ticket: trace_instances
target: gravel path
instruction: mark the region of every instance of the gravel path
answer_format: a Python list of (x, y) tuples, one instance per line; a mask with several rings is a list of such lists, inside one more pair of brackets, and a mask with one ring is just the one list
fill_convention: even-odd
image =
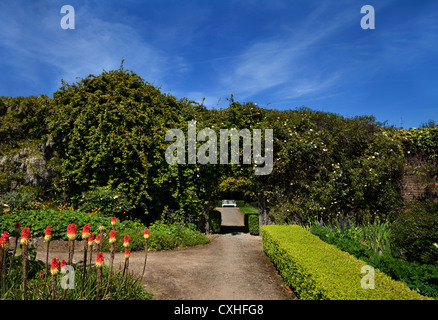
[(290, 299), (290, 295), (284, 288), (283, 281), (270, 261), (263, 252), (261, 237), (248, 234), (243, 232), (243, 216), (239, 209), (233, 208), (219, 208), (222, 214), (222, 234), (213, 235), (209, 244), (192, 248), (164, 252), (152, 252), (148, 258), (147, 273), (145, 280), (147, 289), (154, 294), (156, 299), (179, 300), (233, 300), (237, 299), (246, 300), (279, 300)]
[[(294, 299), (293, 295), (285, 289), (283, 281), (272, 264), (263, 251), (261, 237), (245, 233), (243, 227), (243, 214), (236, 208), (217, 208), (222, 214), (222, 221), (221, 234), (210, 235), (210, 244), (167, 251), (149, 251), (146, 270), (143, 280), (147, 291), (153, 293), (156, 300), (278, 300)], [(132, 252), (130, 258), (130, 269), (136, 273), (141, 274), (144, 258), (144, 252)], [(119, 266), (124, 260), (123, 254), (117, 253), (115, 260), (115, 267)], [(82, 252), (75, 251), (75, 261), (82, 258)], [(39, 251), (38, 258), (45, 259), (44, 253)], [(56, 255), (62, 259), (66, 252), (60, 252)], [(51, 257), (56, 253), (51, 251)]]

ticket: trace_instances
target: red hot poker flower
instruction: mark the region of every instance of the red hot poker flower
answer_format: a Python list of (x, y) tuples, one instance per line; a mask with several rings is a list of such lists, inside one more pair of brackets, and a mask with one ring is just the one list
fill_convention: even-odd
[(130, 240), (129, 235), (125, 235), (124, 237), (124, 241), (123, 245), (125, 248), (129, 247)]
[(67, 264), (65, 260), (62, 260), (60, 264), (61, 270), (65, 269), (65, 267)]
[(97, 268), (101, 268), (103, 265), (104, 261), (104, 257), (102, 252), (99, 252), (96, 257), (96, 266)]
[(129, 258), (130, 254), (130, 250), (128, 249), (126, 249), (125, 252), (125, 259)]
[(109, 236), (109, 243), (114, 243), (116, 240), (116, 232), (115, 230), (111, 230)]
[(96, 244), (100, 244), (100, 242), (101, 238), (99, 234), (97, 235), (96, 236), (95, 240)]
[(5, 230), (1, 237), (2, 241), (2, 243), (0, 247), (6, 249), (9, 247), (9, 233), (6, 231)]
[(85, 224), (83, 228), (82, 235), (82, 239), (87, 239), (89, 236), (90, 232), (90, 228), (89, 224)]
[(115, 226), (113, 225), (115, 225), (117, 221), (116, 217), (112, 217), (111, 221), (111, 225)]
[(91, 233), (88, 238), (88, 245), (91, 246), (93, 245), (94, 239), (94, 235)]
[(50, 226), (47, 226), (45, 232), (45, 239), (47, 242), (51, 240), (52, 231)]
[(21, 223), (19, 222), (18, 221), (15, 225), (15, 230), (17, 233), (20, 232), (21, 228)]
[(51, 266), (51, 274), (54, 275), (58, 273), (59, 271), (59, 259), (55, 257), (53, 259), (52, 257)]
[(6, 231), (4, 231), (2, 235), (2, 239), (3, 238), (5, 242), (9, 243), (9, 233)]
[(67, 236), (69, 240), (75, 240), (77, 236), (77, 228), (75, 224), (69, 224), (67, 230)]
[(144, 232), (144, 238), (147, 239), (149, 238), (149, 229), (145, 229)]
[(30, 237), (30, 229), (29, 227), (25, 227), (21, 232), (21, 238), (20, 243), (26, 245), (29, 243)]

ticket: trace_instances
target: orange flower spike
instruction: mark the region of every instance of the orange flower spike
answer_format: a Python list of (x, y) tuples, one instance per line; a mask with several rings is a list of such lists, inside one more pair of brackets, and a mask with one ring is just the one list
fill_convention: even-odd
[(50, 271), (52, 275), (56, 275), (59, 271), (59, 259), (55, 257), (53, 259), (52, 257), (51, 265), (51, 269)]
[(127, 249), (125, 251), (125, 259), (128, 259), (130, 255), (130, 251), (131, 250)]
[(50, 226), (47, 226), (45, 230), (45, 241), (47, 242), (51, 241), (52, 235), (52, 231)]
[(7, 250), (9, 247), (9, 233), (6, 231), (5, 230), (1, 237), (1, 241), (0, 248)]
[(102, 268), (104, 263), (104, 257), (102, 252), (100, 252), (97, 254), (96, 261), (96, 267), (98, 268)]
[(30, 240), (30, 228), (28, 227), (24, 228), (23, 229), (21, 232), (21, 238), (20, 243), (23, 245), (28, 245)]
[(149, 238), (149, 229), (145, 229), (144, 232), (144, 238), (147, 239)]
[(9, 243), (9, 232), (5, 231), (3, 231), (2, 237), (5, 242), (8, 243)]
[(69, 240), (75, 240), (77, 237), (77, 228), (75, 224), (69, 224), (67, 230), (67, 236)]
[(100, 235), (96, 235), (95, 242), (96, 244), (100, 244), (101, 239)]
[(111, 230), (109, 236), (109, 242), (110, 244), (115, 242), (116, 240), (116, 232), (115, 230)]
[(112, 217), (111, 221), (111, 225), (114, 226), (115, 226), (116, 222), (117, 222), (117, 218), (116, 217)]
[(129, 247), (130, 240), (129, 235), (125, 235), (124, 237), (124, 241), (123, 245), (125, 248)]
[(85, 224), (83, 228), (82, 235), (82, 239), (88, 239), (88, 238), (90, 234), (90, 228), (89, 224)]
[(94, 235), (91, 233), (88, 238), (88, 246), (92, 246), (94, 241)]
[(67, 264), (65, 260), (62, 260), (60, 264), (61, 272), (65, 271), (65, 268)]

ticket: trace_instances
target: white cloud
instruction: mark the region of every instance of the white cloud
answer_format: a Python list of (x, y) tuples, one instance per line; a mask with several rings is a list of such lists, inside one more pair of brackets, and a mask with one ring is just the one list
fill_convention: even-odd
[(77, 77), (82, 78), (90, 74), (99, 74), (104, 70), (119, 69), (122, 59), (125, 59), (125, 68), (129, 69), (135, 65), (135, 72), (142, 76), (145, 80), (162, 84), (169, 68), (182, 72), (186, 67), (183, 60), (176, 57), (170, 64), (168, 54), (145, 42), (140, 34), (133, 26), (112, 21), (107, 21), (96, 12), (85, 5), (75, 8), (76, 19), (76, 28), (72, 30), (63, 30), (60, 26), (61, 17), (59, 4), (53, 4), (50, 9), (37, 15), (28, 7), (17, 4), (8, 7), (0, 5), (0, 45), (3, 51), (14, 52), (14, 59), (10, 62), (16, 72), (22, 73), (22, 77), (31, 81), (48, 81), (41, 78), (43, 69), (52, 69), (57, 76), (53, 81), (51, 85), (55, 91), (60, 85), (61, 78), (69, 82), (77, 81)]

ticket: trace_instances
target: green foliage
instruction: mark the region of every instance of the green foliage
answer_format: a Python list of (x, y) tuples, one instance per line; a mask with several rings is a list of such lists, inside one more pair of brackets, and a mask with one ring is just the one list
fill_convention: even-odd
[(34, 202), (36, 202), (36, 198), (34, 194), (27, 192), (10, 191), (2, 195), (0, 195), (0, 203), (8, 204), (11, 211), (26, 208), (24, 207), (29, 206)]
[(337, 221), (340, 216), (350, 215), (355, 222), (361, 223), (376, 217), (383, 221), (391, 218), (390, 213), (401, 201), (400, 185), (405, 161), (401, 143), (391, 128), (383, 128), (371, 117), (345, 118), (335, 114), (314, 111), (305, 109), (269, 113), (266, 120), (266, 127), (270, 126), (275, 132), (274, 142), (275, 158), (273, 174), (265, 178), (261, 185), (266, 191), (271, 217), (278, 223), (288, 222), (305, 223), (322, 218), (329, 222)]
[(221, 229), (222, 219), (221, 212), (217, 210), (210, 210), (209, 215), (210, 220), (209, 223), (210, 229), (210, 233), (220, 233)]
[[(388, 254), (387, 250), (383, 256), (370, 243), (366, 245), (358, 241), (363, 241), (363, 235), (357, 236), (357, 232), (350, 232), (356, 228), (349, 229), (342, 233), (337, 229), (333, 229), (321, 226), (318, 224), (312, 224), (309, 229), (312, 233), (316, 235), (323, 241), (334, 245), (339, 249), (352, 255), (357, 258), (366, 262), (392, 278), (392, 279), (406, 283), (408, 287), (416, 291), (425, 296), (438, 297), (438, 267), (433, 265), (420, 264), (415, 262), (410, 262), (394, 258)], [(370, 228), (370, 226), (365, 226), (364, 229)]]
[[(107, 294), (104, 298), (103, 296), (105, 290), (101, 290), (101, 295), (98, 299), (115, 300), (151, 300), (153, 295), (145, 291), (145, 287), (139, 279), (135, 278), (127, 273), (124, 278), (122, 272), (116, 270), (112, 275)], [(66, 276), (61, 273), (57, 274), (57, 294), (54, 299), (71, 300), (96, 300), (96, 292), (97, 279), (95, 267), (88, 269), (86, 275), (85, 282), (83, 282), (83, 272), (82, 263), (73, 265), (75, 272), (74, 282), (75, 288), (64, 290), (61, 286), (62, 277)], [(27, 290), (27, 300), (51, 300), (51, 274), (47, 278), (44, 276), (45, 270), (45, 262), (35, 259), (34, 248), (30, 247), (29, 252)], [(8, 275), (5, 279), (5, 294), (1, 299), (8, 300), (23, 300), (22, 285), (21, 255), (13, 257), (10, 249), (7, 256), (7, 267), (6, 271)], [(102, 287), (108, 283), (109, 277), (109, 267), (104, 265), (102, 275)]]
[(253, 177), (249, 177), (241, 176), (237, 177), (227, 176), (223, 176), (220, 180), (220, 182), (217, 188), (217, 192), (222, 199), (246, 199), (241, 201), (236, 205), (240, 207), (244, 205), (245, 201), (249, 201), (257, 198), (254, 181)]
[(258, 235), (259, 233), (259, 217), (258, 208), (252, 206), (246, 203), (244, 205), (240, 206), (239, 205), (239, 209), (244, 215), (244, 224), (246, 229), (250, 234), (254, 235)]
[(237, 207), (245, 207), (246, 203), (244, 200), (236, 200), (236, 203)]
[(129, 72), (122, 68), (104, 73), (98, 76), (89, 76), (73, 84), (64, 84), (53, 96), (49, 107), (48, 128), (55, 143), (57, 152), (62, 160), (62, 189), (70, 197), (76, 197), (95, 187), (106, 187), (126, 195), (138, 213), (150, 213), (158, 218), (164, 207), (176, 203), (185, 208), (194, 201), (190, 184), (193, 172), (185, 171), (186, 167), (169, 166), (165, 160), (165, 150), (169, 144), (165, 140), (166, 130), (184, 127), (183, 119), (180, 113), (184, 105), (172, 96), (163, 94), (155, 87), (145, 82), (133, 72)]
[(150, 232), (150, 237), (148, 243), (148, 248), (151, 250), (169, 250), (184, 246), (195, 246), (201, 244), (205, 244), (209, 242), (209, 238), (197, 230), (193, 227), (187, 226), (181, 223), (168, 224), (157, 222), (152, 224), (149, 228)]
[(363, 276), (361, 269), (366, 263), (352, 256), (325, 242), (298, 225), (289, 225), (285, 226), (271, 225), (262, 227), (263, 246), (267, 255), (278, 269), (286, 284), (295, 290), (299, 298), (305, 300), (395, 300), (428, 299), (409, 288), (404, 283), (395, 281), (375, 268), (375, 290), (365, 290), (361, 288), (361, 280)]
[(82, 211), (88, 212), (96, 208), (100, 208), (100, 212), (108, 216), (114, 216), (123, 217), (123, 213), (130, 211), (132, 207), (127, 197), (123, 194), (107, 187), (97, 187), (89, 191), (83, 193), (78, 199), (78, 209)]
[(254, 235), (258, 235), (259, 233), (259, 216), (254, 214), (248, 214), (244, 216), (247, 217), (248, 217), (248, 229), (250, 234)]
[(438, 264), (438, 203), (430, 202), (418, 202), (412, 203), (410, 207), (400, 211), (396, 219), (391, 226), (392, 230), (391, 243), (393, 255), (404, 258), (408, 261), (414, 261), (425, 264)]
[[(232, 198), (254, 201), (259, 191), (265, 191), (270, 217), (277, 223), (306, 223), (323, 218), (325, 222), (334, 223), (346, 216), (359, 225), (378, 220), (385, 224), (393, 221), (395, 213), (393, 209), (402, 205), (401, 184), (406, 165), (410, 165), (413, 173), (424, 176), (428, 189), (432, 190), (438, 175), (438, 127), (434, 126), (408, 130), (387, 127), (370, 116), (347, 118), (336, 114), (303, 108), (295, 110), (271, 110), (259, 107), (252, 102), (240, 103), (230, 96), (228, 108), (222, 110), (211, 109), (185, 98), (179, 100), (168, 94), (164, 94), (133, 72), (125, 70), (122, 65), (120, 69), (89, 76), (72, 84), (64, 83), (51, 97), (0, 97), (0, 194), (15, 190), (31, 192), (39, 199), (47, 200), (52, 196), (81, 205), (86, 212), (95, 206), (114, 215), (126, 211), (136, 217), (143, 216), (149, 222), (159, 219), (167, 209), (173, 208), (184, 218), (190, 218), (201, 227), (205, 221), (213, 199)], [(252, 165), (168, 165), (165, 160), (165, 151), (172, 142), (165, 141), (165, 133), (171, 129), (182, 129), (184, 134), (189, 120), (197, 120), (197, 132), (205, 128), (211, 128), (219, 135), (219, 129), (274, 129), (274, 171), (268, 176), (254, 177)], [(125, 198), (120, 209), (117, 203), (98, 203), (99, 191)], [(93, 204), (89, 205), (81, 197), (85, 194)]]
[(258, 214), (258, 208), (257, 208), (246, 203), (242, 206), (240, 205), (238, 206), (240, 211), (245, 214)]
[[(6, 214), (0, 215), (0, 230), (7, 231), (12, 235), (16, 222), (20, 222), (22, 227), (29, 227), (31, 231), (32, 237), (44, 237), (46, 227), (50, 226), (52, 230), (52, 239), (60, 239), (67, 240), (67, 236), (66, 232), (69, 224), (77, 224), (78, 239), (81, 239), (82, 228), (86, 224), (90, 224), (91, 233), (95, 234), (99, 234), (99, 225), (105, 226), (105, 234), (108, 234), (111, 229), (111, 217), (103, 214), (99, 210), (95, 210), (88, 212), (77, 211), (70, 208), (60, 210), (57, 208), (45, 208), (45, 205), (39, 204), (35, 204), (27, 210), (19, 210)], [(130, 235), (130, 247), (132, 251), (142, 249), (144, 246), (143, 232), (146, 227), (138, 220), (118, 220), (116, 227), (116, 249), (123, 252), (123, 236), (126, 234)], [(104, 250), (109, 250), (108, 237), (104, 237), (103, 242), (103, 246)]]

